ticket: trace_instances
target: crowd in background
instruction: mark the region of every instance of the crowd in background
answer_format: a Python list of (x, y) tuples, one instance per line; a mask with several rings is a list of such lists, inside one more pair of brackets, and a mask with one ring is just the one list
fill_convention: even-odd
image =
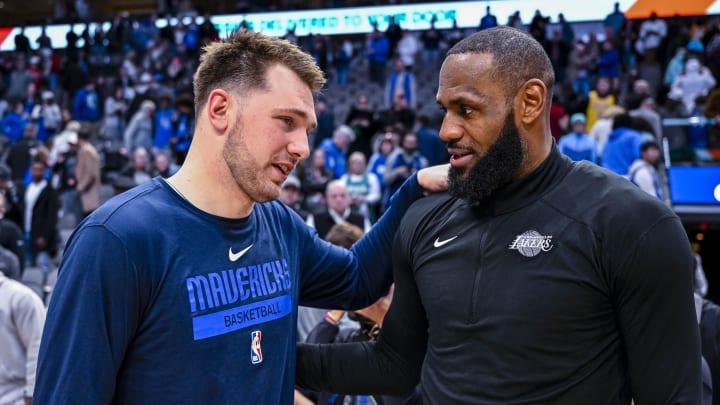
[[(208, 14), (157, 28), (155, 15), (123, 15), (116, 17), (109, 30), (67, 32), (67, 48), (58, 50), (44, 34), (33, 44), (22, 33), (14, 38), (16, 51), (0, 53), (0, 243), (14, 256), (0, 255), (0, 268), (8, 277), (21, 279), (24, 268), (37, 267), (48, 273), (61, 245), (57, 222), (70, 215), (73, 225), (102, 203), (101, 186), (119, 193), (156, 176), (170, 177), (181, 165), (193, 139), (194, 121), (192, 78), (204, 45), (219, 38)], [(551, 119), (552, 132), (561, 151), (574, 160), (588, 160), (623, 175), (649, 193), (665, 199), (657, 168), (663, 151), (689, 159), (720, 159), (720, 131), (714, 126), (662, 127), (662, 118), (715, 117), (720, 116), (720, 20), (716, 16), (627, 19), (617, 7), (604, 18), (601, 32), (578, 33), (561, 13), (555, 20), (538, 10), (528, 23), (517, 13), (507, 17), (506, 24), (526, 30), (545, 47), (555, 69), (556, 80)], [(443, 52), (470, 32), (502, 24), (488, 6), (475, 28), (438, 30), (433, 24), (423, 31), (407, 31), (391, 18), (388, 27), (363, 36), (285, 35), (312, 55), (328, 77), (328, 90), (315, 100), (318, 126), (310, 138), (312, 154), (284, 183), (280, 197), (324, 237), (335, 223), (349, 222), (366, 231), (383, 212), (393, 191), (409, 176), (426, 166), (447, 162), (448, 156), (438, 134), (443, 112), (430, 109), (419, 94), (436, 83)], [(186, 15), (197, 15), (190, 2), (175, 2), (167, 6)], [(367, 91), (349, 95), (342, 93), (351, 82), (368, 83)], [(352, 101), (346, 115), (338, 115), (339, 96)]]
[[(90, 201), (87, 182), (78, 182), (78, 150), (92, 148), (101, 169), (94, 187), (105, 184), (120, 192), (157, 175), (168, 177), (180, 167), (193, 138), (194, 116), (192, 77), (204, 44), (218, 39), (218, 32), (206, 13), (202, 18), (185, 2), (171, 5), (196, 18), (182, 19), (158, 29), (156, 15), (119, 15), (107, 31), (98, 26), (94, 32), (68, 30), (66, 49), (55, 49), (46, 34), (31, 43), (22, 32), (13, 39), (17, 50), (0, 54), (0, 147), (7, 211), (22, 214), (8, 215), (25, 234), (26, 264), (36, 266), (29, 216), (27, 193), (35, 187), (30, 164), (40, 162), (45, 166), (43, 179), (58, 201), (48, 208), (62, 215), (73, 214), (76, 222), (98, 205), (96, 188)], [(526, 30), (545, 47), (555, 69), (556, 79), (551, 127), (560, 150), (575, 160), (589, 160), (627, 177), (662, 199), (662, 189), (654, 170), (667, 140), (668, 152), (692, 159), (712, 158), (720, 148), (720, 137), (716, 126), (662, 128), (661, 119), (696, 116), (716, 117), (720, 112), (720, 93), (716, 88), (720, 67), (720, 19), (711, 16), (659, 18), (654, 14), (644, 20), (628, 20), (618, 6), (603, 20), (601, 32), (580, 32), (560, 14), (555, 21), (538, 10), (527, 25), (516, 11), (505, 23)], [(436, 88), (436, 79), (426, 84), (425, 77), (436, 77), (442, 53), (469, 32), (488, 28), (501, 23), (488, 5), (476, 28), (437, 30), (432, 21), (426, 31), (406, 31), (390, 16), (386, 30), (376, 29), (364, 36), (285, 35), (312, 55), (329, 78), (327, 88), (316, 100), (318, 127), (311, 136), (312, 157), (298, 167), (288, 186), (297, 186), (299, 195), (294, 207), (312, 224), (328, 209), (327, 184), (340, 178), (347, 186), (349, 212), (334, 212), (342, 218), (355, 213), (371, 224), (381, 215), (392, 192), (410, 175), (422, 167), (448, 161), (438, 133), (442, 115), (426, 98)], [(352, 82), (368, 83), (364, 92), (342, 94)], [(337, 112), (341, 102), (351, 105), (343, 117)], [(55, 254), (55, 247), (41, 248)]]

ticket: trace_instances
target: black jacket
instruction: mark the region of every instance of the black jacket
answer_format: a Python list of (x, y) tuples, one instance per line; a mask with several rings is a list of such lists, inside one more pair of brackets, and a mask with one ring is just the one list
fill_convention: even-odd
[(394, 243), (395, 295), (377, 342), (327, 346), (298, 345), (298, 385), (335, 392), (366, 392), (401, 393), (420, 381), (425, 404), (629, 404), (632, 398), (646, 404), (699, 404), (701, 395), (700, 345), (692, 292), (691, 250), (680, 220), (668, 207), (621, 177), (587, 162), (571, 162), (554, 148), (548, 158), (530, 175), (499, 190), (479, 207), (443, 194), (420, 199), (406, 213)]

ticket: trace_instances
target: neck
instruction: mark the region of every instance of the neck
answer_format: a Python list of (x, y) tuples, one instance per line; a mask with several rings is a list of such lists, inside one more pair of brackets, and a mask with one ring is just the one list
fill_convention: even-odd
[(243, 191), (233, 178), (222, 155), (222, 147), (225, 137), (204, 134), (199, 128), (196, 133), (184, 164), (178, 172), (167, 180), (186, 200), (199, 209), (208, 213), (225, 218), (244, 218), (250, 215), (255, 202)]

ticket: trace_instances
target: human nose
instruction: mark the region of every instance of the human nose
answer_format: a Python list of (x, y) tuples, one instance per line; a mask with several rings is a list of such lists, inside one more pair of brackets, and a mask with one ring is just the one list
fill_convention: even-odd
[(291, 155), (299, 160), (305, 160), (309, 155), (309, 146), (307, 136), (304, 132), (300, 135), (294, 135), (292, 140), (288, 145), (288, 151)]
[(443, 120), (440, 128), (439, 135), (442, 140), (447, 143), (454, 141), (456, 141), (462, 137), (462, 130), (459, 126), (452, 122), (452, 119), (446, 114)]

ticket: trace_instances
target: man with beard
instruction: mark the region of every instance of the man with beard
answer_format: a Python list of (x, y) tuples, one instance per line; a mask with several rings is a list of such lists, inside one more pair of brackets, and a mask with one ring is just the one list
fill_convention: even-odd
[(394, 241), (395, 295), (377, 342), (332, 346), (299, 345), (298, 356), (298, 384), (305, 388), (342, 393), (401, 393), (420, 383), (424, 404), (577, 404), (581, 403), (616, 404), (700, 404), (700, 352), (693, 304), (690, 244), (678, 217), (667, 207), (623, 178), (587, 162), (573, 162), (560, 154), (552, 139), (548, 120), (554, 80), (552, 66), (542, 47), (525, 33), (506, 26), (480, 31), (462, 40), (449, 51), (440, 73), (437, 100), (446, 112), (440, 133), (451, 155), (449, 195), (430, 196), (415, 203), (405, 215)]
[(406, 209), (426, 191), (443, 191), (447, 184), (447, 166), (421, 172), (398, 191), (391, 208), (369, 235), (347, 250), (326, 243), (283, 203), (276, 201), (281, 187), (298, 162), (309, 154), (308, 134), (317, 124), (312, 95), (320, 89), (325, 78), (311, 57), (286, 41), (241, 29), (228, 39), (207, 45), (194, 79), (197, 125), (183, 168), (166, 180), (158, 177), (108, 201), (84, 220), (68, 241), (51, 303), (40, 351), (36, 403), (71, 404), (241, 403), (290, 404), (293, 398), (297, 305), (354, 309), (365, 307), (387, 292), (392, 279), (390, 252), (392, 238)]

